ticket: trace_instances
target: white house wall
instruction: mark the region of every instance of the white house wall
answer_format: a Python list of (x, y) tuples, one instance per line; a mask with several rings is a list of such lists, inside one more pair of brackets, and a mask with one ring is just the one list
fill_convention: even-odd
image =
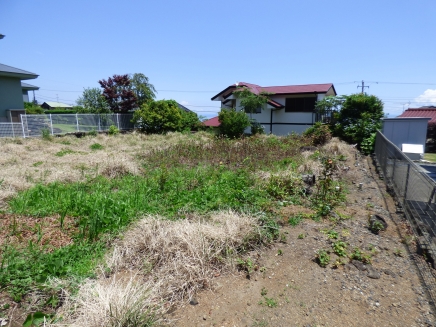
[(4, 77), (0, 77), (0, 122), (8, 122), (6, 110), (11, 109), (24, 109), (23, 97), (21, 84), (21, 80), (16, 78)]
[[(308, 128), (314, 124), (316, 117), (315, 113), (307, 112), (285, 112), (285, 108), (279, 109), (273, 109), (272, 114), (272, 122), (271, 119), (271, 108), (269, 105), (268, 108), (262, 108), (262, 113), (248, 113), (247, 115), (254, 120), (260, 123), (264, 127), (265, 133), (269, 134), (270, 133), (277, 135), (287, 135), (293, 133), (301, 134)], [(298, 94), (296, 95), (271, 95), (270, 99), (285, 106), (286, 102), (286, 98), (316, 96), (318, 102), (324, 98), (325, 98), (326, 94)], [(240, 103), (240, 99), (236, 99), (236, 106), (237, 110), (242, 110)], [(333, 88), (328, 91), (333, 95)], [(245, 132), (250, 133), (250, 127)], [(232, 99), (233, 95), (227, 98)]]

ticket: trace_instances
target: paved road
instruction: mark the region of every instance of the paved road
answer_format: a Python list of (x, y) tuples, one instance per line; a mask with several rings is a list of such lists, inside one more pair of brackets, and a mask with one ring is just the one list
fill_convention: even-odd
[(428, 176), (432, 178), (435, 182), (436, 180), (436, 165), (426, 165), (420, 164), (421, 167), (424, 168)]

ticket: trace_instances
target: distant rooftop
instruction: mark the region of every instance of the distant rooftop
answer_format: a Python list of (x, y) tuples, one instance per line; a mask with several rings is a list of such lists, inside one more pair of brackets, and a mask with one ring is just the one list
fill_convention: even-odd
[(25, 90), (39, 90), (39, 87), (37, 86), (32, 85), (27, 83), (21, 82), (22, 89)]
[(220, 123), (218, 119), (218, 115), (217, 117), (214, 117), (203, 122), (204, 125), (210, 127), (216, 127), (220, 126)]
[(71, 108), (74, 106), (70, 105), (64, 103), (56, 102), (47, 101), (43, 103), (44, 106), (44, 103), (48, 105), (49, 107), (54, 108)]

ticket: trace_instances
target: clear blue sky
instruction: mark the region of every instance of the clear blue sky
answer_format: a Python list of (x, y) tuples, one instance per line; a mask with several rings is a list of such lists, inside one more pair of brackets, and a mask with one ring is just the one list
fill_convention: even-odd
[(340, 0), (240, 0), (236, 1), (188, 0), (90, 0), (63, 1), (55, 0), (0, 0), (0, 33), (7, 35), (0, 43), (0, 63), (27, 70), (40, 75), (38, 79), (27, 81), (42, 88), (36, 94), (39, 101), (57, 101), (74, 103), (84, 87), (98, 87), (98, 80), (117, 74), (144, 73), (157, 88), (157, 99), (173, 99), (204, 116), (213, 116), (219, 109), (219, 103), (210, 101), (211, 97), (231, 84), (242, 81), (265, 86), (322, 83), (333, 82), (338, 94), (351, 94), (358, 91), (357, 86), (362, 80), (371, 87), (365, 91), (381, 98), (385, 104), (385, 111), (391, 118), (400, 114), (404, 108), (425, 105), (436, 104), (436, 0), (372, 0), (362, 1)]

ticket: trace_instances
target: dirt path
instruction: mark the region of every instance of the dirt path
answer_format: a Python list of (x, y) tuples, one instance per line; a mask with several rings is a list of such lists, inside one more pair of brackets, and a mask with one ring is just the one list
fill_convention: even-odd
[[(414, 255), (415, 249), (414, 241), (403, 218), (395, 214), (395, 206), (392, 199), (384, 190), (384, 182), (376, 180), (374, 170), (370, 162), (364, 158), (358, 167), (353, 167), (355, 184), (350, 184), (346, 205), (336, 211), (351, 219), (342, 219), (335, 223), (327, 220), (319, 223), (309, 220), (302, 221), (297, 227), (284, 226), (283, 230), (287, 235), (286, 243), (277, 243), (262, 252), (248, 254), (255, 262), (257, 268), (248, 280), (243, 272), (215, 278), (215, 289), (203, 291), (192, 301), (171, 314), (174, 326), (182, 327), (195, 326), (323, 326), (434, 326), (435, 320), (429, 298), (416, 264), (427, 265), (421, 258)], [(371, 256), (372, 265), (354, 264), (344, 257), (345, 264), (334, 269), (332, 264), (340, 257), (331, 252), (330, 264), (322, 269), (315, 260), (315, 252), (320, 249), (332, 249), (332, 243), (339, 240), (346, 242), (348, 254), (356, 248)], [(385, 218), (388, 223), (388, 229), (376, 235), (367, 229), (369, 214), (377, 214)], [(338, 233), (338, 239), (329, 239), (326, 230), (333, 230)], [(359, 190), (357, 184), (363, 182), (363, 190)]]

